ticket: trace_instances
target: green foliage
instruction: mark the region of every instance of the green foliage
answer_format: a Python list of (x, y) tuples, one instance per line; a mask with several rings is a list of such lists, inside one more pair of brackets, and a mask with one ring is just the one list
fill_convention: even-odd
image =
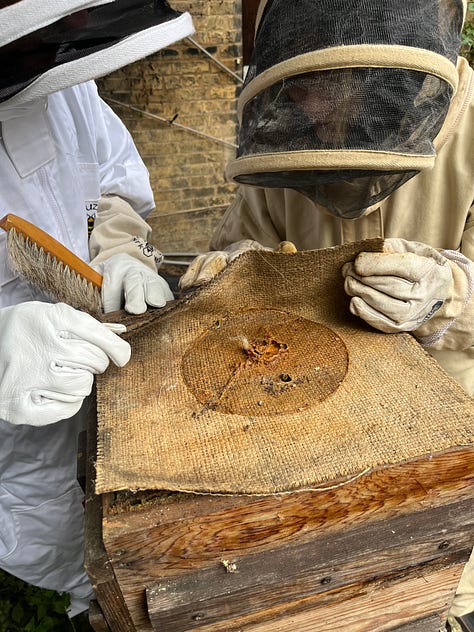
[(86, 615), (75, 617), (71, 620), (66, 613), (69, 602), (69, 594), (60, 594), (54, 591), (42, 589), (32, 586), (0, 570), (0, 632), (92, 632)]
[(474, 2), (468, 2), (468, 14), (464, 26), (461, 38), (461, 45), (460, 54), (466, 58), (471, 66), (474, 67)]

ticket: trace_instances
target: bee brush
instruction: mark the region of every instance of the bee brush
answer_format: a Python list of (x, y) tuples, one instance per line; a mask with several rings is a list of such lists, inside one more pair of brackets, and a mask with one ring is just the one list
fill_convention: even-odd
[(32, 284), (44, 291), (57, 301), (63, 302), (96, 316), (102, 312), (101, 292), (102, 276), (59, 242), (44, 231), (26, 220), (13, 214), (8, 214), (0, 220), (0, 227), (7, 232), (7, 245), (8, 257), (11, 267)]

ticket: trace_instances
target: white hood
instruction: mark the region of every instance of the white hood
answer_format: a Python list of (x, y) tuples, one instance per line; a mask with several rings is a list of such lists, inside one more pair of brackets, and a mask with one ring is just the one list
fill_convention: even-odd
[(0, 10), (0, 62), (4, 70), (0, 82), (0, 116), (2, 107), (10, 108), (20, 106), (76, 84), (100, 77), (147, 56), (195, 32), (190, 14), (174, 11), (165, 0), (61, 0), (19, 0)]

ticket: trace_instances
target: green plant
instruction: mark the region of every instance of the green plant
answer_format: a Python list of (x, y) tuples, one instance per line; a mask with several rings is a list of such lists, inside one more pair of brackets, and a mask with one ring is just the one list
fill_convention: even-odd
[(468, 2), (468, 12), (461, 37), (461, 45), (460, 54), (466, 58), (471, 66), (474, 67), (474, 2)]
[(69, 594), (61, 594), (51, 590), (40, 589), (24, 582), (0, 570), (0, 632), (92, 632), (86, 615), (75, 617), (71, 619), (67, 616), (66, 611), (69, 604)]

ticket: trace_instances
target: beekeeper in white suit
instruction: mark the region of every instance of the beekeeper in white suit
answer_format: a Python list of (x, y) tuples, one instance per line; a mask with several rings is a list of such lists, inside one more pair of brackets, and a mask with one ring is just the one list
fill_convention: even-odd
[[(239, 102), (240, 130), (238, 156), (228, 165), (228, 175), (241, 186), (211, 241), (212, 252), (197, 257), (179, 283), (184, 289), (206, 282), (247, 249), (276, 248), (281, 241), (290, 240), (301, 250), (328, 247), (373, 237), (385, 238), (385, 253), (363, 253), (342, 269), (351, 311), (375, 328), (386, 333), (409, 331), (469, 393), (474, 395), (474, 159), (473, 144), (474, 114), (474, 73), (465, 59), (457, 58), (466, 3), (461, 0), (379, 0), (351, 3), (341, 0), (263, 0), (259, 6), (254, 51)], [(474, 564), (469, 565), (463, 577), (451, 612), (462, 618), (474, 611)]]
[[(126, 129), (97, 93), (93, 79), (135, 61), (193, 33), (191, 16), (173, 11), (165, 0), (150, 2), (135, 0), (41, 0), (0, 1), (0, 117), (2, 141), (0, 147), (0, 214), (15, 213), (41, 227), (87, 262), (90, 258), (104, 276), (102, 296), (106, 312), (124, 307), (131, 313), (142, 313), (149, 305), (161, 307), (173, 296), (164, 279), (157, 274), (161, 256), (147, 242), (151, 231), (144, 219), (154, 205), (148, 174)], [(91, 390), (94, 375), (105, 371), (110, 361), (121, 367), (130, 359), (130, 347), (116, 332), (93, 318), (64, 304), (53, 304), (8, 267), (5, 234), (0, 235), (0, 568), (34, 585), (71, 594), (70, 617), (88, 608), (93, 591), (83, 568), (83, 494), (76, 480), (77, 435), (84, 426), (82, 404)], [(95, 215), (95, 226), (88, 242), (88, 226)]]

